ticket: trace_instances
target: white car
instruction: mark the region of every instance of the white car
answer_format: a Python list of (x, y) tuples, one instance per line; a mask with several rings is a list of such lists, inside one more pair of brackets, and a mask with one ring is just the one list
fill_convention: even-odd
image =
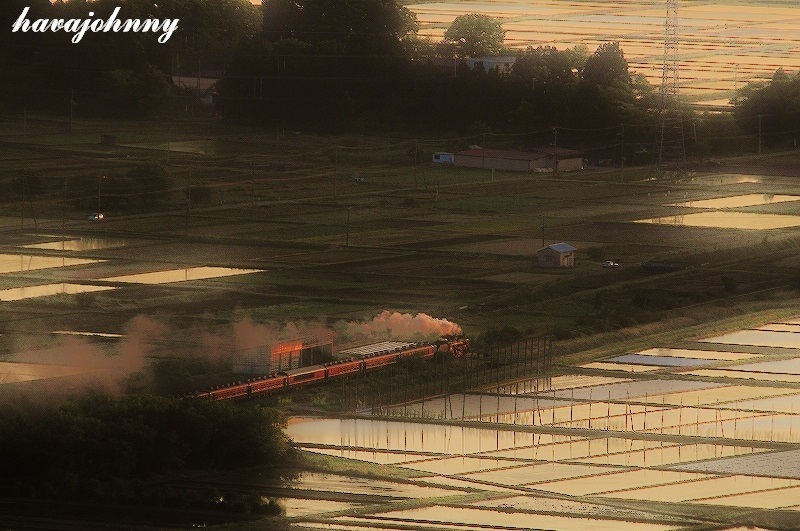
[(89, 215), (88, 220), (97, 222), (102, 221), (104, 220), (104, 216), (103, 213), (93, 213)]
[(602, 265), (603, 268), (611, 268), (618, 267), (619, 265), (620, 264), (614, 261), (609, 260), (603, 262)]

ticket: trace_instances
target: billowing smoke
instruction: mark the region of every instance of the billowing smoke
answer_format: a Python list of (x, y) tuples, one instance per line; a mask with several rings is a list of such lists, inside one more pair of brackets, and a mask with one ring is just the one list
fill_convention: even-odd
[(436, 318), (424, 313), (419, 313), (415, 315), (385, 310), (372, 319), (364, 322), (347, 323), (344, 331), (350, 340), (366, 339), (371, 340), (401, 339), (418, 341), (436, 339), (442, 336), (451, 335), (459, 335), (463, 332), (459, 325), (446, 319)]
[[(158, 379), (151, 370), (159, 361), (194, 360), (205, 364), (205, 370), (225, 372), (238, 363), (251, 363), (268, 355), (272, 348), (282, 342), (311, 337), (324, 337), (334, 331), (337, 344), (386, 340), (424, 341), (437, 339), (444, 335), (458, 335), (463, 332), (458, 324), (423, 313), (413, 314), (385, 310), (369, 320), (358, 322), (340, 322), (332, 327), (316, 321), (280, 324), (262, 324), (245, 315), (240, 316), (230, 325), (209, 326), (205, 320), (195, 326), (181, 327), (168, 325), (161, 319), (139, 316), (132, 319), (124, 326), (124, 336), (116, 343), (93, 342), (79, 336), (62, 336), (46, 347), (19, 343), (17, 353), (5, 360), (38, 365), (24, 370), (32, 370), (41, 378), (83, 374), (79, 379), (71, 378), (70, 387), (83, 386), (100, 387), (113, 392), (120, 392), (130, 388), (132, 381), (144, 391)], [(52, 384), (57, 385), (57, 380), (67, 381), (57, 377)]]

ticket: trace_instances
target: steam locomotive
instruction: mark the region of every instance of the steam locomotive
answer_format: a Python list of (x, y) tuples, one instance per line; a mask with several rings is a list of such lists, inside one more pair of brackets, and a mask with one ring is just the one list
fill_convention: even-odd
[(275, 394), (290, 389), (378, 369), (412, 357), (431, 358), (438, 352), (448, 353), (457, 359), (469, 350), (469, 340), (465, 338), (443, 340), (427, 344), (410, 343), (387, 352), (378, 352), (316, 365), (287, 370), (249, 380), (245, 382), (216, 388), (198, 393), (194, 396), (206, 400), (226, 400)]

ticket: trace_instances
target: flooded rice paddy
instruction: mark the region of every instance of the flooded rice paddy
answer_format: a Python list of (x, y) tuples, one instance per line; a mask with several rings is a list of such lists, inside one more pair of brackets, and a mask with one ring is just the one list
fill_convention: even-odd
[(97, 250), (127, 246), (132, 243), (128, 240), (117, 238), (103, 238), (81, 237), (82, 238), (58, 239), (52, 239), (48, 241), (24, 245), (23, 248), (49, 250), (71, 252), (79, 252)]
[(108, 286), (89, 285), (66, 283), (51, 284), (27, 286), (0, 290), (0, 301), (7, 302), (56, 295), (72, 295), (80, 293), (87, 293), (111, 290), (115, 288)]
[(738, 196), (689, 201), (671, 204), (670, 206), (677, 206), (697, 208), (715, 209), (722, 208), (736, 208), (761, 205), (766, 205), (800, 200), (800, 196), (775, 194), (749, 194)]
[[(672, 215), (635, 220), (635, 223), (731, 229), (760, 230), (782, 229), (800, 226), (800, 216), (788, 214), (775, 214), (763, 212), (740, 211), (735, 209), (743, 209), (755, 207), (763, 207), (781, 203), (788, 203), (800, 200), (800, 196), (792, 195), (765, 193), (767, 194), (749, 194), (729, 196), (664, 204), (665, 207), (679, 207), (684, 209), (689, 208), (693, 210), (689, 212), (682, 211)], [(738, 176), (744, 178), (748, 176)]]
[(34, 363), (12, 362), (0, 362), (0, 384), (16, 383), (68, 376), (73, 376), (92, 371), (90, 369), (79, 367), (59, 365), (53, 365)]
[(41, 256), (29, 254), (0, 254), (0, 274), (23, 272), (45, 269), (66, 267), (96, 263), (101, 261), (92, 259), (67, 257)]
[(98, 280), (112, 282), (135, 283), (142, 284), (160, 284), (189, 281), (211, 279), (260, 272), (262, 270), (219, 267), (209, 267), (197, 267), (159, 271), (127, 275), (107, 277)]
[(648, 223), (662, 225), (671, 225), (691, 227), (725, 228), (732, 229), (765, 230), (787, 228), (800, 226), (800, 216), (730, 211), (712, 211), (704, 212), (681, 214), (644, 219), (634, 221), (638, 223)]
[[(382, 411), (389, 417), (340, 419), (300, 418), (291, 420), (286, 431), (305, 450), (419, 473), (413, 483), (446, 489), (438, 498), (428, 498), (411, 489), (417, 507), (398, 509), (386, 504), (314, 519), (314, 525), (329, 529), (441, 528), (548, 529), (691, 529), (702, 524), (668, 509), (671, 504), (717, 505), (724, 507), (797, 510), (800, 491), (800, 384), (800, 354), (799, 319), (795, 319), (684, 343), (683, 348), (655, 347), (568, 369), (570, 374), (428, 399)], [(620, 508), (619, 502), (663, 502), (663, 512), (656, 506), (635, 511)], [(799, 378), (779, 385), (769, 379), (750, 379), (750, 375)], [(617, 367), (622, 366), (631, 376), (618, 376)], [(737, 353), (719, 347), (737, 344)], [(636, 365), (651, 369), (644, 372), (628, 369)]]
[[(67, 277), (67, 281), (40, 285), (22, 285), (0, 290), (0, 301), (14, 301), (60, 294), (71, 295), (81, 293), (105, 291), (116, 289), (116, 285), (82, 284), (86, 280), (111, 283), (149, 284), (162, 284), (212, 279), (254, 273), (262, 270), (224, 267), (201, 266), (152, 271), (146, 265), (141, 273), (110, 276), (96, 278), (91, 275), (81, 274), (78, 282), (69, 282), (71, 275), (70, 271), (59, 272), (60, 277)], [(68, 238), (36, 235), (35, 238), (46, 240), (22, 245), (23, 248), (47, 251), (60, 251), (66, 253), (60, 256), (29, 254), (0, 254), (0, 274), (25, 273), (36, 271), (104, 263), (113, 270), (116, 266), (112, 261), (72, 256), (78, 253), (124, 247), (141, 242), (120, 238), (94, 238), (90, 237)], [(19, 285), (30, 282), (19, 281)]]

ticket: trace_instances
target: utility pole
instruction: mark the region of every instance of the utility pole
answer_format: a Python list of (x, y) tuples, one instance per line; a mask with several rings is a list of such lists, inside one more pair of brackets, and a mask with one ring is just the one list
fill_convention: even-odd
[(762, 119), (763, 115), (758, 114), (758, 155), (762, 155)]
[(73, 127), (73, 110), (75, 103), (75, 91), (71, 90), (70, 96), (69, 111), (69, 117), (68, 132), (72, 133)]
[(623, 122), (620, 127), (621, 127), (620, 138), (621, 143), (620, 160), (621, 168), (620, 177), (620, 181), (623, 182), (624, 180), (625, 158), (624, 153), (624, 149), (625, 145), (624, 138), (625, 127)]
[(334, 199), (336, 198), (337, 194), (338, 167), (338, 146), (334, 146), (334, 160), (333, 191)]
[(541, 248), (545, 248), (545, 220), (544, 216), (542, 216), (541, 229)]
[(418, 141), (415, 140), (414, 153), (414, 165), (413, 169), (414, 187), (416, 190), (417, 186), (417, 178), (418, 162), (418, 158), (419, 148)]
[(67, 203), (66, 199), (67, 191), (67, 178), (65, 177), (63, 181), (62, 200), (62, 234), (65, 228), (65, 223)]
[(347, 207), (347, 213), (346, 234), (346, 241), (345, 246), (348, 247), (349, 245), (350, 223), (351, 207)]
[(186, 193), (186, 207), (184, 232), (184, 236), (188, 238), (188, 230), (190, 211), (191, 201), (191, 197), (192, 169), (191, 158), (189, 161), (189, 172)]
[(25, 192), (27, 185), (27, 177), (24, 173), (22, 179), (22, 198), (20, 207), (21, 219), (21, 228), (24, 228), (24, 216), (25, 196)]

